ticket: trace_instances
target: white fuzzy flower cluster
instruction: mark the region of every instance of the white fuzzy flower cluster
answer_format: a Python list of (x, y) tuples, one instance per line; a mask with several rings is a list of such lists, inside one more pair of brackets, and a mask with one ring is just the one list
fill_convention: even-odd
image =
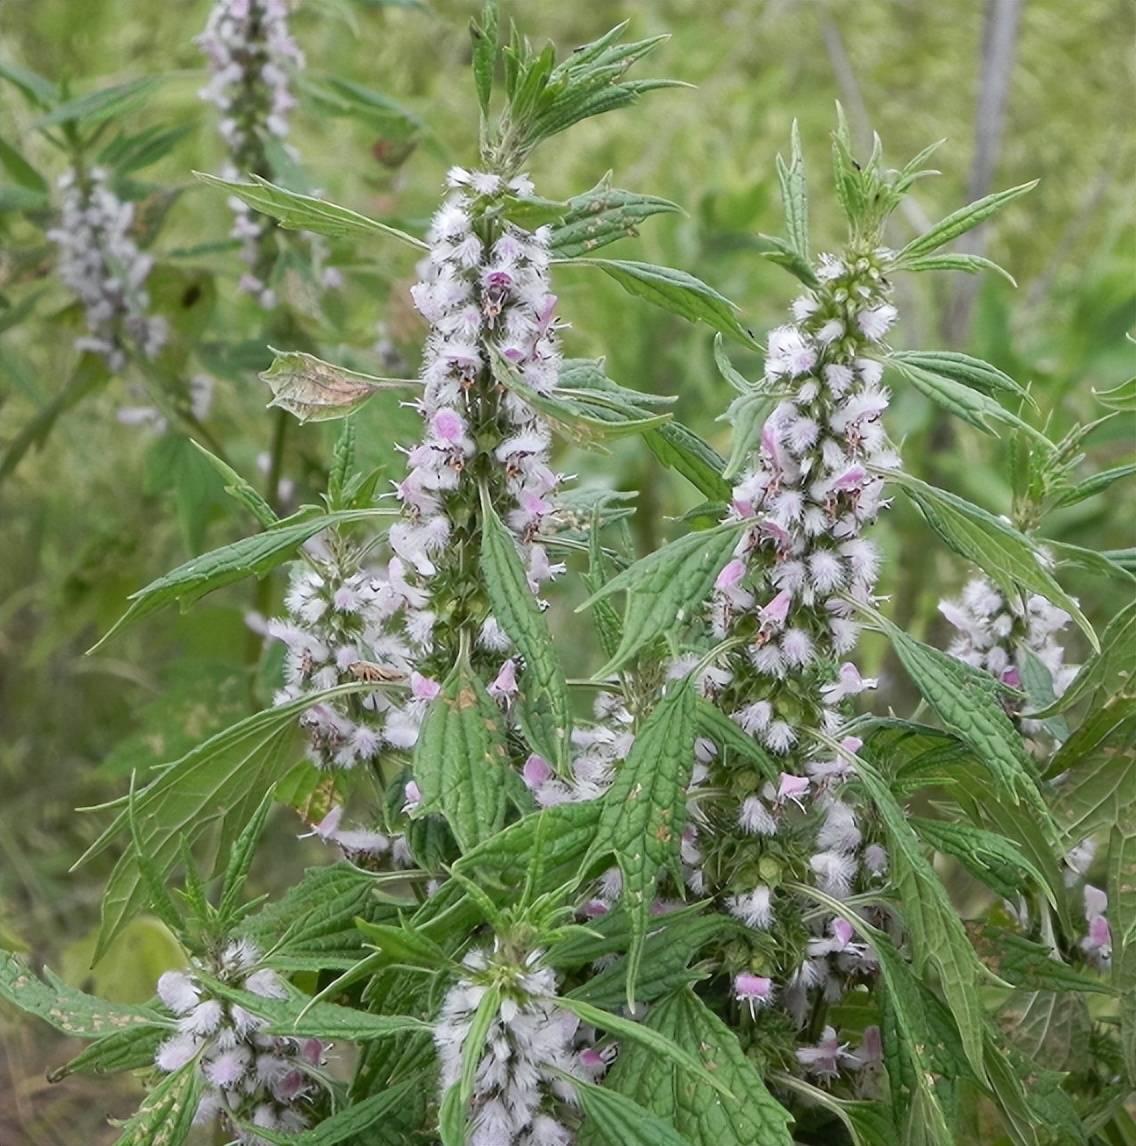
[(107, 170), (96, 167), (85, 173), (70, 171), (58, 180), (62, 200), (59, 223), (46, 234), (58, 247), (58, 274), (83, 305), (88, 333), (75, 341), (76, 348), (100, 354), (113, 372), (124, 369), (130, 349), (147, 359), (154, 359), (168, 340), (168, 326), (163, 318), (148, 313), (150, 301), (145, 285), (153, 266), (153, 258), (140, 250), (130, 234), (134, 220), (133, 204), (122, 201), (109, 186)]
[(326, 546), (308, 545), (308, 560), (295, 566), (285, 600), (288, 617), (269, 621), (266, 632), (285, 644), (284, 684), (274, 697), (278, 706), (310, 693), (357, 681), (409, 682), (410, 697), (381, 688), (309, 707), (300, 719), (309, 741), (309, 758), (320, 768), (347, 769), (374, 761), (384, 748), (407, 750), (414, 746), (427, 703), (440, 691), (438, 683), (414, 671), (413, 664), (422, 651), (421, 642), (412, 647), (388, 628), (392, 617), (421, 602), (421, 594), (402, 581), (396, 560), (384, 571), (360, 570), (355, 552), (336, 553)]
[(506, 181), (496, 175), (453, 168), (447, 177), (451, 192), (435, 216), (428, 235), (430, 253), (420, 266), (420, 281), (411, 289), (415, 306), (430, 324), (421, 373), (424, 391), (419, 407), (428, 431), (421, 444), (409, 452), (407, 476), (395, 488), (409, 519), (390, 533), (395, 553), (426, 579), (436, 572), (434, 557), (445, 548), (452, 529), (446, 501), (462, 486), (471, 459), (479, 449), (489, 449), (511, 504), (503, 516), (525, 548), (528, 574), (533, 590), (563, 571), (533, 539), (553, 507), (552, 498), (562, 478), (549, 468), (550, 431), (532, 407), (510, 390), (478, 384), (496, 354), (510, 365), (530, 388), (545, 395), (556, 387), (560, 364), (554, 294), (550, 293), (548, 229), (527, 232), (506, 222), (488, 247), (483, 239), (485, 211), (500, 194), (531, 195), (532, 183), (522, 175)]
[[(195, 40), (210, 62), (211, 79), (200, 95), (222, 113), (219, 128), (230, 158), (223, 172), (225, 179), (239, 179), (251, 173), (266, 174), (265, 143), (268, 139), (284, 140), (289, 130), (289, 115), (296, 102), (291, 90), (291, 75), (304, 66), (303, 56), (288, 28), (289, 9), (286, 0), (216, 0), (202, 34)], [(273, 224), (235, 196), (228, 202), (235, 216), (231, 235), (242, 242), (242, 257), (248, 269), (240, 282), (241, 289), (257, 297), (265, 309), (275, 306), (275, 295), (264, 278), (268, 268), (264, 241)]]
[(589, 1076), (598, 1052), (574, 1049), (580, 1020), (556, 1006), (556, 979), (552, 970), (541, 965), (543, 952), (531, 951), (518, 965), (498, 945), (492, 955), (480, 949), (469, 952), (462, 962), (468, 973), (448, 991), (433, 1033), (440, 1061), (442, 1095), (461, 1078), (464, 1047), (478, 1008), (492, 983), (501, 989), (501, 1003), (485, 1037), (485, 1050), (476, 1072), (470, 1114), (473, 1123), (467, 1146), (569, 1146), (575, 1139), (558, 1115), (560, 1105), (574, 1103), (574, 1091), (561, 1075)]
[[(300, 1104), (312, 1091), (311, 1072), (323, 1065), (324, 1045), (317, 1039), (300, 1040), (263, 1034), (264, 1021), (238, 1005), (213, 997), (193, 968), (185, 971), (166, 971), (156, 985), (160, 1000), (178, 1017), (178, 1032), (159, 1046), (155, 1061), (160, 1070), (173, 1073), (195, 1060), (204, 1088), (194, 1122), (205, 1125), (220, 1116), (228, 1133), (247, 1146), (268, 1146), (268, 1140), (246, 1127), (289, 1132), (303, 1129), (308, 1121)], [(264, 998), (280, 999), (288, 994), (274, 971), (258, 967), (261, 953), (246, 941), (234, 941), (227, 946), (209, 969), (213, 977)]]
[[(691, 822), (683, 838), (684, 874), (692, 889), (723, 896), (725, 909), (754, 932), (781, 931), (777, 886), (786, 860), (806, 866), (817, 888), (843, 900), (887, 873), (887, 852), (870, 838), (846, 789), (861, 740), (845, 735), (836, 751), (806, 752), (811, 729), (840, 738), (849, 699), (877, 686), (848, 658), (861, 630), (853, 602), (871, 603), (881, 557), (875, 545), (861, 534), (887, 504), (881, 473), (901, 465), (882, 424), (890, 396), (882, 384), (882, 343), (897, 316), (885, 276), (891, 252), (875, 250), (842, 258), (823, 254), (816, 267), (817, 285), (793, 302), (793, 322), (770, 332), (764, 386), (780, 400), (763, 426), (750, 466), (734, 488), (726, 520), (744, 524), (735, 552), (716, 580), (710, 620), (714, 638), (744, 638), (745, 648), (705, 670), (697, 685), (768, 752), (785, 760), (776, 783), (756, 778), (747, 794), (708, 742), (700, 742), (691, 793)], [(796, 966), (778, 968), (783, 980), (745, 968), (735, 977), (735, 994), (752, 1009), (779, 1003), (802, 1026), (816, 997), (838, 1001), (852, 980), (873, 974), (877, 961), (842, 919), (817, 918)], [(732, 818), (736, 831), (723, 831)]]
[[(1062, 696), (1079, 670), (1079, 666), (1064, 664), (1065, 651), (1057, 636), (1071, 621), (1070, 615), (1038, 594), (1030, 595), (1024, 605), (1007, 599), (984, 577), (978, 576), (967, 583), (958, 599), (940, 601), (939, 610), (956, 631), (948, 651), (960, 661), (991, 674), (1003, 683), (1015, 689), (1023, 688), (1022, 648), (1028, 650), (1049, 672), (1054, 697)], [(1022, 720), (1024, 731), (1035, 733), (1042, 728), (1037, 722)]]

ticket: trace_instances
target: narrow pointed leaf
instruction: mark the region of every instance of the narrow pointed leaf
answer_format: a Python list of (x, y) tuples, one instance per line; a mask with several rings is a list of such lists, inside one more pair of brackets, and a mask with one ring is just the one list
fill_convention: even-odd
[(744, 521), (686, 535), (642, 559), (620, 573), (580, 606), (578, 612), (616, 592), (628, 592), (621, 643), (616, 655), (596, 676), (602, 677), (614, 671), (664, 633), (672, 630), (695, 614), (709, 595), (717, 576), (734, 550)]
[(327, 201), (289, 191), (255, 175), (251, 176), (251, 183), (225, 179), (195, 171), (196, 177), (206, 183), (229, 191), (255, 210), (276, 219), (284, 229), (303, 230), (331, 237), (381, 234), (398, 240), (419, 250), (428, 250), (427, 243), (398, 229)]
[(946, 217), (928, 231), (910, 242), (900, 252), (897, 259), (897, 265), (902, 268), (907, 260), (929, 254), (980, 224), (1010, 202), (1033, 189), (1039, 181), (1034, 181), (989, 195), (966, 206)]

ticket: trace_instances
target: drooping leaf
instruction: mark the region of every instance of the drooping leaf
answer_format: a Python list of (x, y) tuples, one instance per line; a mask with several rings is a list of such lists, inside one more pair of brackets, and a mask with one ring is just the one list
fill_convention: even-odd
[(903, 263), (902, 270), (914, 272), (935, 271), (960, 271), (973, 274), (988, 271), (995, 273), (1016, 287), (1016, 280), (1001, 266), (988, 258), (974, 254), (956, 253), (941, 253), (907, 258)]
[(437, 812), (443, 814), (463, 852), (492, 838), (503, 826), (506, 808), (506, 770), (508, 763), (500, 713), (463, 653), (444, 682), (441, 693), (431, 702), (421, 727), (414, 755), (414, 775), (421, 791), (420, 813)]
[(139, 1026), (108, 1034), (97, 1039), (64, 1065), (49, 1072), (47, 1076), (50, 1082), (58, 1082), (73, 1074), (89, 1074), (102, 1075), (149, 1068), (153, 1065), (158, 1045), (172, 1034), (166, 1026)]
[(1088, 1054), (1091, 1020), (1084, 994), (1064, 991), (1032, 991), (1016, 990), (996, 1013), (996, 1021), (1010, 1042), (1029, 1058), (1049, 1070), (1066, 1071), (1083, 1062)]
[(946, 377), (986, 394), (1001, 392), (1013, 394), (1030, 402), (1028, 391), (1012, 379), (1008, 374), (987, 362), (963, 353), (952, 351), (893, 351), (887, 356), (890, 363), (902, 363)]
[(911, 241), (898, 253), (897, 266), (902, 269), (908, 260), (925, 256), (959, 236), (975, 227), (1010, 202), (1033, 189), (1039, 181), (1033, 181), (986, 196), (952, 213), (923, 234)]
[(631, 294), (645, 299), (692, 322), (703, 322), (753, 348), (759, 346), (753, 336), (738, 320), (736, 305), (700, 280), (680, 270), (638, 262), (621, 260), (572, 258), (559, 260), (559, 265), (588, 266), (600, 269)]
[(995, 437), (999, 436), (992, 422), (1010, 426), (1038, 442), (1051, 452), (1053, 447), (1043, 435), (984, 391), (975, 388), (972, 382), (961, 381), (947, 373), (919, 365), (899, 355), (892, 355), (887, 359), (888, 364), (913, 386), (938, 405), (983, 432)]
[(1033, 878), (1044, 888), (1046, 882), (1044, 877), (1014, 843), (1000, 835), (964, 822), (908, 817), (908, 821), (917, 834), (927, 843), (938, 851), (956, 857), (977, 878), (1006, 899), (1013, 899), (1027, 882), (1026, 876)]
[(303, 230), (331, 237), (381, 234), (396, 239), (419, 250), (428, 250), (427, 244), (403, 231), (327, 201), (289, 191), (253, 174), (249, 183), (224, 179), (194, 171), (196, 177), (206, 183), (229, 191), (255, 210), (276, 219), (284, 229)]
[(225, 491), (249, 510), (261, 526), (267, 529), (273, 527), (279, 520), (278, 515), (251, 483), (225, 462), (203, 447), (200, 443), (193, 440), (192, 444), (219, 474), (225, 483)]
[(622, 898), (633, 924), (626, 964), (626, 989), (629, 1002), (634, 1003), (638, 972), (648, 925), (650, 906), (660, 868), (675, 868), (686, 814), (686, 790), (694, 763), (694, 693), (689, 680), (677, 682), (644, 723), (603, 802), (603, 810), (589, 856), (593, 859), (608, 853), (614, 857), (623, 876)]
[(310, 354), (296, 351), (280, 351), (270, 347), (274, 355), (272, 366), (258, 375), (272, 390), (273, 398), (269, 405), (283, 409), (295, 416), (300, 422), (333, 420), (346, 417), (378, 393), (389, 390), (412, 389), (420, 385), (415, 379), (382, 378), (360, 373), (324, 361)]
[(524, 702), (520, 716), (533, 747), (563, 773), (568, 770), (572, 719), (565, 678), (543, 613), (537, 604), (513, 536), (501, 522), (483, 486), (481, 493), (482, 515), (481, 572), (494, 616), (516, 644), (525, 661), (521, 685)]
[(1046, 945), (1035, 942), (1016, 932), (988, 923), (970, 921), (965, 924), (978, 958), (999, 978), (1027, 991), (1079, 991), (1093, 993), (1111, 994), (1110, 987), (1099, 979), (1084, 974), (1058, 959)]
[(778, 237), (760, 234), (753, 237), (752, 244), (764, 258), (787, 270), (808, 287), (815, 288), (820, 284), (810, 263), (803, 259), (797, 250), (788, 240)]
[(397, 516), (397, 511), (368, 508), (302, 517), (299, 521), (286, 519), (269, 529), (192, 559), (132, 594), (129, 608), (89, 652), (94, 652), (125, 626), (175, 601), (184, 608), (208, 593), (252, 575), (261, 577), (288, 559), (298, 546), (324, 529), (353, 522)]
[(707, 498), (717, 501), (726, 501), (730, 494), (730, 484), (722, 477), (726, 462), (709, 444), (682, 423), (671, 421), (647, 431), (644, 435), (644, 442), (659, 461), (684, 477)]
[(609, 581), (577, 609), (582, 610), (616, 592), (624, 591), (628, 594), (624, 617), (622, 639), (616, 654), (596, 675), (598, 679), (616, 670), (640, 650), (693, 615), (709, 595), (715, 580), (736, 546), (738, 535), (745, 521), (724, 524), (714, 529), (688, 534), (641, 559)]

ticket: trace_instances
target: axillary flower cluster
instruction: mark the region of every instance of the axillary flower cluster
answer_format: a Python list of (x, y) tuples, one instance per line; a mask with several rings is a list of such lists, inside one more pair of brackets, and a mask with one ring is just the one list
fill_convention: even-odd
[(255, 1130), (299, 1131), (308, 1124), (303, 1103), (317, 1087), (313, 1078), (323, 1063), (326, 1046), (319, 1039), (298, 1039), (265, 1034), (263, 1020), (238, 1005), (214, 996), (199, 971), (207, 971), (214, 979), (269, 1000), (288, 996), (282, 981), (273, 970), (259, 966), (261, 953), (247, 941), (237, 940), (228, 944), (206, 967), (162, 973), (157, 986), (159, 999), (177, 1018), (178, 1031), (158, 1047), (155, 1063), (164, 1072), (173, 1073), (195, 1060), (204, 1086), (194, 1122), (206, 1125), (220, 1114), (227, 1128), (244, 1146), (267, 1146), (268, 1141)]

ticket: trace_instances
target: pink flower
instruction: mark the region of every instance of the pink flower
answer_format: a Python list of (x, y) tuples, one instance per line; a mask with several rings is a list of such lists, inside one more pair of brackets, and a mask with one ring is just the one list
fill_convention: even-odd
[(751, 1015), (758, 1009), (769, 1004), (772, 1000), (774, 990), (772, 980), (769, 978), (748, 973), (739, 973), (734, 980), (734, 995), (737, 1000), (748, 1005)]
[(802, 799), (808, 793), (811, 783), (808, 777), (804, 777), (782, 772), (779, 778), (777, 797), (778, 804), (782, 804), (787, 801), (791, 801), (802, 807)]
[(405, 800), (402, 810), (404, 813), (411, 814), (418, 808), (421, 803), (422, 799), (420, 788), (414, 780), (407, 781), (404, 791), (405, 795)]
[(536, 754), (532, 754), (527, 759), (522, 770), (522, 776), (526, 785), (530, 790), (534, 790), (545, 784), (553, 775), (553, 770), (544, 758)]
[(518, 691), (515, 662), (510, 658), (504, 662), (496, 678), (488, 687), (489, 694), (496, 698), (510, 698), (516, 695)]
[(428, 701), (432, 700), (441, 693), (441, 684), (413, 670), (410, 677), (412, 695), (415, 699)]
[(442, 408), (435, 413), (432, 420), (432, 428), (435, 434), (442, 440), (453, 443), (460, 441), (465, 431), (465, 424), (460, 414), (450, 408)]
[(715, 582), (715, 588), (724, 592), (734, 589), (739, 585), (746, 572), (746, 565), (742, 560), (735, 558), (724, 566), (718, 575)]
[(763, 625), (771, 625), (782, 626), (788, 615), (792, 600), (792, 593), (788, 590), (782, 590), (760, 610), (759, 615)]

